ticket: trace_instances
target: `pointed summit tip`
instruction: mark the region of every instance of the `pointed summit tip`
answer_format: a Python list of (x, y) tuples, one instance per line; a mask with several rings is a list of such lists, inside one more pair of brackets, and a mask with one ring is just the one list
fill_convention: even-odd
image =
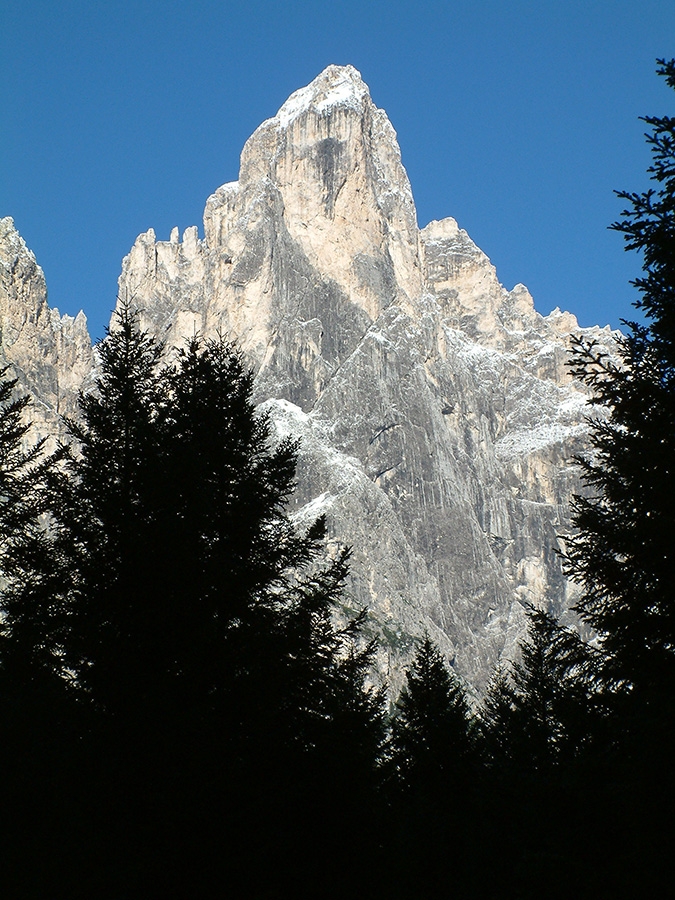
[(0, 218), (0, 260), (4, 266), (9, 260), (13, 260), (26, 253), (35, 263), (35, 258), (32, 252), (26, 245), (24, 240), (16, 227), (14, 219), (10, 216)]
[(311, 109), (319, 115), (324, 115), (336, 107), (348, 108), (360, 113), (363, 109), (365, 101), (370, 99), (369, 90), (358, 71), (352, 66), (329, 65), (308, 85), (294, 92), (282, 106), (276, 116), (281, 126), (286, 127), (299, 116)]

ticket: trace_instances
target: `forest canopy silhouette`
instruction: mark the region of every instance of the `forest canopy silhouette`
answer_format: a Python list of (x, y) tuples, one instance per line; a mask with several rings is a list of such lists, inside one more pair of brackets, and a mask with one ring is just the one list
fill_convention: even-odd
[[(196, 338), (170, 353), (139, 328), (137, 314), (123, 307), (98, 349), (100, 362), (95, 388), (80, 397), (78, 419), (66, 422), (70, 440), (52, 451), (30, 442), (29, 405), (6, 368), (0, 377), (0, 881), (10, 897), (276, 897), (387, 896), (568, 897), (593, 891), (619, 897), (661, 891), (667, 886), (672, 827), (661, 822), (674, 801), (675, 602), (672, 577), (675, 505), (675, 117), (647, 117), (653, 190), (618, 194), (627, 207), (614, 227), (643, 258), (643, 275), (634, 282), (645, 324), (629, 323), (612, 359), (593, 341), (574, 341), (570, 371), (592, 391), (591, 455), (579, 460), (589, 491), (573, 500), (575, 533), (566, 539), (566, 573), (582, 587), (575, 611), (593, 637), (588, 642), (545, 610), (532, 608), (518, 660), (496, 672), (484, 698), (478, 704), (428, 636), (418, 644), (398, 700), (389, 701), (373, 672), (374, 643), (364, 637), (365, 612), (351, 618), (345, 611), (349, 550), (327, 553), (323, 518), (300, 530), (289, 513), (299, 448), (291, 439), (275, 440), (270, 419), (253, 403), (253, 376), (237, 348), (223, 339)], [(658, 60), (658, 74), (675, 90), (675, 61)]]

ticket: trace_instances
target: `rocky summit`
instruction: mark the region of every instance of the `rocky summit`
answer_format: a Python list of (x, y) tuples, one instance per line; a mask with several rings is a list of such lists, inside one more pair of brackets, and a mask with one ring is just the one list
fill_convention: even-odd
[[(239, 342), (256, 374), (257, 401), (271, 414), (278, 435), (294, 435), (302, 442), (294, 512), (300, 524), (326, 513), (332, 545), (353, 547), (352, 568), (345, 604), (348, 610), (368, 606), (372, 630), (380, 636), (379, 669), (396, 685), (416, 638), (428, 631), (463, 676), (479, 691), (499, 659), (512, 654), (523, 631), (525, 603), (532, 602), (559, 613), (569, 608), (575, 589), (564, 578), (557, 552), (569, 527), (569, 499), (580, 487), (572, 457), (586, 447), (587, 393), (566, 371), (570, 336), (584, 333), (611, 347), (614, 339), (609, 328), (580, 329), (574, 316), (557, 310), (540, 316), (525, 286), (505, 290), (488, 258), (451, 217), (418, 228), (413, 197), (392, 125), (354, 68), (330, 66), (256, 130), (243, 148), (238, 181), (221, 185), (205, 203), (203, 240), (196, 226), (158, 242), (152, 230), (140, 235), (123, 263), (118, 297), (140, 311), (142, 326), (173, 348), (195, 334), (224, 333)], [(93, 357), (83, 315), (71, 320), (48, 308), (42, 272), (7, 218), (0, 229), (0, 352), (34, 396), (38, 427), (58, 429), (59, 414), (73, 411), (76, 392), (91, 379)]]
[(32, 397), (31, 416), (34, 426), (33, 439), (63, 436), (63, 417), (76, 415), (78, 390), (85, 388), (91, 380), (93, 365), (93, 352), (85, 315), (82, 311), (74, 318), (48, 306), (44, 275), (35, 258), (17, 231), (11, 218), (0, 218), (0, 367), (9, 366), (9, 374), (16, 376), (21, 390)]

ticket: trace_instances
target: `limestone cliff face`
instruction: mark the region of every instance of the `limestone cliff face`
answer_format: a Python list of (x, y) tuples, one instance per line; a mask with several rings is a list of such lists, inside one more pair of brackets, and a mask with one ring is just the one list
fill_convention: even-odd
[[(172, 347), (196, 333), (235, 337), (255, 369), (258, 401), (271, 412), (278, 435), (292, 434), (301, 439), (299, 483), (293, 510), (300, 524), (326, 512), (332, 543), (353, 546), (353, 565), (346, 606), (370, 608), (372, 629), (382, 637), (380, 668), (396, 684), (416, 637), (428, 630), (462, 674), (479, 689), (500, 657), (512, 653), (524, 627), (524, 603), (532, 601), (559, 612), (570, 607), (571, 589), (562, 574), (556, 550), (569, 525), (569, 498), (580, 486), (571, 458), (586, 446), (586, 395), (565, 369), (570, 335), (581, 333), (574, 316), (557, 310), (542, 318), (522, 284), (507, 292), (490, 262), (452, 218), (418, 229), (411, 191), (393, 128), (354, 68), (331, 66), (289, 100), (251, 136), (242, 153), (239, 180), (220, 187), (206, 202), (203, 241), (194, 227), (158, 242), (152, 229), (139, 237), (123, 263), (118, 296), (140, 310), (142, 324)], [(43, 274), (7, 218), (1, 222), (2, 291), (0, 298), (1, 351), (41, 406), (43, 427), (57, 428), (57, 413), (74, 411), (74, 396), (92, 369), (91, 349), (83, 315), (73, 320), (47, 308)], [(594, 337), (612, 347), (610, 330), (591, 329)]]
[[(509, 291), (499, 284), (493, 265), (451, 218), (418, 229), (412, 195), (393, 128), (354, 68), (332, 66), (295, 94), (244, 145), (239, 180), (222, 186), (206, 201), (203, 241), (194, 227), (164, 243), (150, 231), (140, 236), (123, 264), (119, 294), (141, 310), (143, 324), (173, 346), (196, 332), (209, 336), (219, 331), (236, 338), (254, 366), (259, 400), (272, 412), (280, 434), (293, 433), (302, 439), (300, 484), (295, 503), (299, 520), (326, 511), (333, 541), (354, 546), (350, 603), (369, 607), (374, 625), (384, 637), (380, 665), (395, 676), (415, 637), (428, 630), (467, 678), (479, 688), (500, 656), (512, 652), (524, 625), (523, 605), (530, 600), (558, 611), (568, 608), (571, 594), (557, 558), (558, 536), (569, 528), (569, 498), (580, 485), (570, 458), (585, 445), (586, 395), (565, 370), (570, 335), (581, 333), (574, 316), (557, 310), (542, 318), (522, 284)], [(595, 337), (611, 346), (610, 330), (592, 329)]]
[(81, 311), (75, 318), (61, 314), (47, 305), (47, 292), (43, 272), (15, 228), (12, 218), (0, 218), (0, 366), (9, 365), (12, 376), (18, 378), (21, 389), (32, 396), (31, 418), (34, 424), (34, 437), (60, 436), (63, 432), (62, 415), (75, 415), (77, 408), (77, 393), (90, 378), (93, 365), (92, 347), (85, 316)]

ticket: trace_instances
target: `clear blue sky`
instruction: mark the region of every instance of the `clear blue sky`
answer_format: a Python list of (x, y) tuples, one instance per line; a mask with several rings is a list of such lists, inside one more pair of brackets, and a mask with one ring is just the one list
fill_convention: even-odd
[(491, 258), (504, 285), (527, 284), (543, 314), (558, 306), (576, 313), (582, 324), (613, 324), (633, 315), (630, 279), (639, 273), (639, 258), (623, 251), (622, 237), (606, 229), (621, 211), (613, 189), (644, 190), (649, 156), (639, 115), (675, 114), (675, 96), (654, 73), (656, 57), (675, 57), (675, 2), (671, 0), (502, 0), (464, 2), (320, 0), (310, 2), (121, 0), (0, 0), (0, 215), (10, 215), (46, 273), (50, 303), (65, 313), (85, 309), (94, 337), (100, 337), (114, 305), (120, 264), (138, 234), (153, 226), (160, 239), (168, 239), (172, 226), (201, 225), (204, 202), (218, 185), (237, 178), (239, 154), (248, 135), (296, 89), (310, 82), (328, 63), (354, 64), (369, 85), (375, 103), (386, 110), (397, 132), (421, 224), (451, 214)]

